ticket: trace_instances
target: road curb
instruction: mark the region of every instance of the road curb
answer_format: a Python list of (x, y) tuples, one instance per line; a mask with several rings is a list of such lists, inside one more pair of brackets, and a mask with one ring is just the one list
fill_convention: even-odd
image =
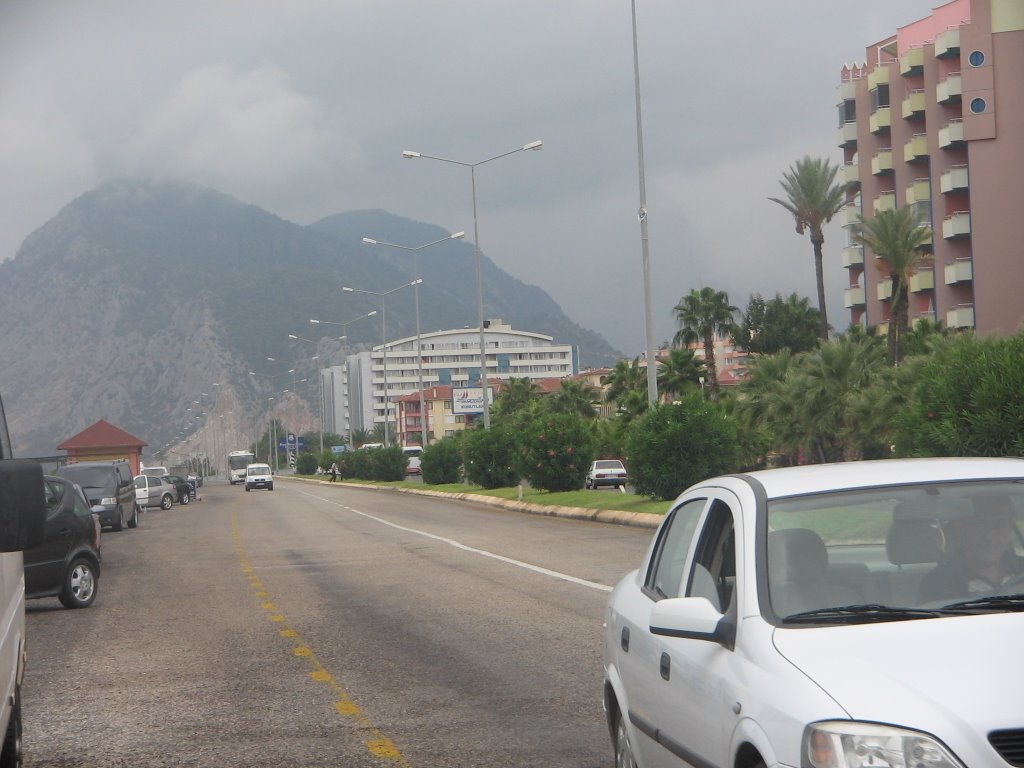
[(457, 500), (531, 514), (655, 529), (663, 519), (663, 515), (615, 510), (570, 507), (555, 505), (546, 505), (463, 492), (452, 492), (389, 486), (385, 486), (339, 481), (332, 483), (322, 480), (281, 476), (281, 479), (380, 491), (410, 494)]

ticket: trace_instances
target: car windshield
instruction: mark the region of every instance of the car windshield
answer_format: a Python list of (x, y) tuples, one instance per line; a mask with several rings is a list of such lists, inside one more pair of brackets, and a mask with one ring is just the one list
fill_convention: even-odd
[(595, 462), (594, 468), (599, 470), (604, 469), (622, 469), (623, 467), (621, 461), (615, 460), (600, 460)]
[(108, 466), (83, 466), (69, 465), (59, 469), (59, 476), (69, 479), (83, 487), (90, 488), (102, 488), (114, 485), (112, 468)]
[(820, 494), (769, 501), (767, 507), (767, 556), (764, 567), (768, 606), (785, 624), (826, 621), (880, 621), (942, 615), (942, 611), (977, 612), (1024, 609), (1024, 483), (1016, 481), (989, 481), (905, 486)]
[(257, 475), (270, 474), (270, 469), (268, 465), (252, 465), (247, 468), (247, 473), (250, 475)]

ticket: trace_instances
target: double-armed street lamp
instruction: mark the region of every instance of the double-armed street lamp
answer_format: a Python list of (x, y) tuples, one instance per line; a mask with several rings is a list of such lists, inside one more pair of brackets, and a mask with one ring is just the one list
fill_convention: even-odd
[[(418, 283), (414, 289), (415, 301), (416, 329), (416, 353), (418, 378), (421, 446), (427, 446), (426, 422), (422, 360), (420, 316), (419, 300), (418, 295), (419, 290)], [(452, 240), (464, 238), (465, 232), (458, 232), (448, 236), (420, 246), (411, 247), (364, 237), (363, 242), (369, 244), (395, 248), (412, 252), (413, 256), (414, 277), (419, 278), (417, 255), (418, 251)]]
[[(339, 322), (312, 318), (309, 320), (310, 324), (317, 325), (323, 324), (339, 326), (343, 331), (351, 324), (363, 319), (377, 315), (377, 310), (373, 310), (369, 312), (358, 316), (347, 321)], [(323, 374), (321, 370), (320, 376), (321, 382), (321, 398), (323, 403)], [(336, 338), (340, 341), (347, 338), (346, 334)], [(349, 427), (349, 439), (351, 444), (351, 427)], [(325, 410), (325, 403), (321, 408)], [(335, 409), (335, 417), (337, 414), (337, 409)]]
[(405, 159), (426, 158), (470, 168), (473, 210), (475, 263), (480, 344), (480, 382), (482, 390), (483, 413), (485, 429), (490, 427), (486, 358), (481, 257), (478, 229), (475, 175), (476, 167), (503, 157), (524, 151), (542, 149), (543, 143), (540, 139), (517, 148), (474, 163), (470, 163), (408, 150), (401, 152)]
[(380, 297), (381, 303), (382, 352), (383, 376), (384, 433), (384, 447), (389, 446), (389, 431), (388, 427), (389, 413), (389, 398), (387, 376), (387, 351), (386, 328), (386, 297), (391, 294), (410, 286), (416, 286), (423, 282), (419, 277), (412, 281), (383, 292), (355, 288), (346, 286), (341, 288), (343, 292), (350, 292), (363, 293)]
[[(324, 451), (324, 441), (323, 437), (325, 428), (325, 412), (323, 388), (323, 375), (318, 375), (320, 386), (319, 385), (320, 399), (321, 420), (320, 441), (320, 454), (322, 455)], [(319, 346), (319, 342), (308, 339), (292, 334), (288, 334), (288, 339), (302, 341)], [(318, 360), (320, 355), (314, 355), (310, 360)], [(340, 336), (336, 340), (343, 340), (347, 336)]]

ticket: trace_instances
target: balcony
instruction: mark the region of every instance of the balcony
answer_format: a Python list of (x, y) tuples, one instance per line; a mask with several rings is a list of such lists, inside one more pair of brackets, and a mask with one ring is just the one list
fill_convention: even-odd
[(966, 328), (971, 328), (975, 327), (974, 312), (973, 304), (965, 304), (948, 311), (946, 317), (946, 326), (951, 329)]
[(958, 147), (962, 145), (965, 141), (963, 123), (961, 119), (954, 119), (938, 130), (938, 141), (940, 148), (947, 149)]
[(846, 122), (839, 128), (838, 135), (838, 147), (845, 148), (856, 144), (857, 138), (857, 122)]
[(871, 71), (868, 77), (868, 89), (871, 90), (877, 89), (879, 85), (885, 85), (889, 83), (889, 70), (887, 66), (880, 64)]
[(924, 49), (919, 47), (907, 51), (900, 59), (900, 74), (905, 77), (921, 75), (923, 73), (924, 53)]
[(843, 165), (841, 171), (841, 178), (844, 183), (848, 185), (860, 185), (859, 170), (859, 166), (856, 160)]
[(929, 290), (934, 290), (935, 286), (934, 269), (922, 270), (911, 276), (909, 282), (909, 289), (911, 293), (917, 293)]
[(849, 309), (855, 307), (862, 307), (866, 305), (864, 288), (856, 286), (844, 289), (844, 308)]
[(871, 166), (872, 174), (876, 176), (893, 172), (893, 168), (892, 153), (891, 149), (882, 149), (872, 157)]
[(839, 106), (845, 102), (855, 100), (856, 96), (856, 83), (853, 81), (841, 82), (836, 90), (836, 105)]
[(842, 264), (844, 268), (857, 267), (863, 266), (864, 262), (864, 253), (862, 245), (853, 244), (845, 247), (842, 253)]
[(924, 90), (913, 90), (902, 102), (902, 118), (909, 120), (916, 120), (924, 117), (926, 105), (926, 96)]
[(962, 83), (960, 73), (950, 73), (946, 78), (937, 84), (936, 89), (936, 99), (939, 103), (946, 104), (960, 101), (962, 94)]
[(892, 211), (896, 209), (896, 196), (895, 191), (887, 191), (879, 194), (873, 201), (873, 215), (888, 211)]
[(870, 115), (869, 120), (869, 128), (872, 133), (879, 133), (884, 131), (888, 131), (891, 126), (891, 107), (879, 107), (875, 112)]
[(934, 53), (937, 58), (947, 58), (958, 56), (960, 52), (960, 27), (954, 27), (946, 30), (936, 37), (934, 45)]
[(860, 221), (860, 213), (858, 205), (854, 204), (848, 204), (841, 209), (839, 213), (839, 218), (840, 226), (847, 227), (859, 225)]
[(916, 203), (925, 203), (930, 202), (931, 197), (930, 192), (930, 180), (926, 178), (922, 179), (916, 179), (905, 189), (905, 199), (907, 205), (913, 205)]
[(968, 166), (964, 165), (957, 165), (943, 172), (940, 177), (940, 189), (943, 194), (966, 190), (969, 189), (969, 177)]
[(973, 281), (973, 263), (971, 258), (958, 259), (952, 264), (944, 266), (944, 281), (946, 285), (953, 285), (961, 283), (965, 283)]
[(923, 162), (927, 160), (929, 156), (926, 134), (915, 134), (904, 144), (904, 158), (905, 162), (910, 163)]
[(970, 215), (970, 211), (958, 211), (944, 218), (942, 229), (944, 239), (962, 239), (970, 236), (971, 232)]
[(893, 284), (891, 278), (886, 278), (878, 283), (876, 286), (876, 293), (879, 301), (883, 301), (891, 299), (893, 294)]

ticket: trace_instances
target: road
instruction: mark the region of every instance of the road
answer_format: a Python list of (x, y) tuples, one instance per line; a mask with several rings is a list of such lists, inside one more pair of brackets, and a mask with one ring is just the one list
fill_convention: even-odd
[(138, 529), (103, 533), (103, 569), (98, 600), (89, 610), (69, 611), (50, 598), (28, 604), (29, 664), (25, 688), (26, 766), (333, 766), (414, 766), (418, 768), (489, 766), (592, 768), (613, 764), (601, 707), (601, 626), (608, 590), (626, 572), (637, 566), (651, 538), (651, 530), (536, 516), (417, 496), (279, 479), (272, 493), (208, 483), (198, 504), (146, 512)]

